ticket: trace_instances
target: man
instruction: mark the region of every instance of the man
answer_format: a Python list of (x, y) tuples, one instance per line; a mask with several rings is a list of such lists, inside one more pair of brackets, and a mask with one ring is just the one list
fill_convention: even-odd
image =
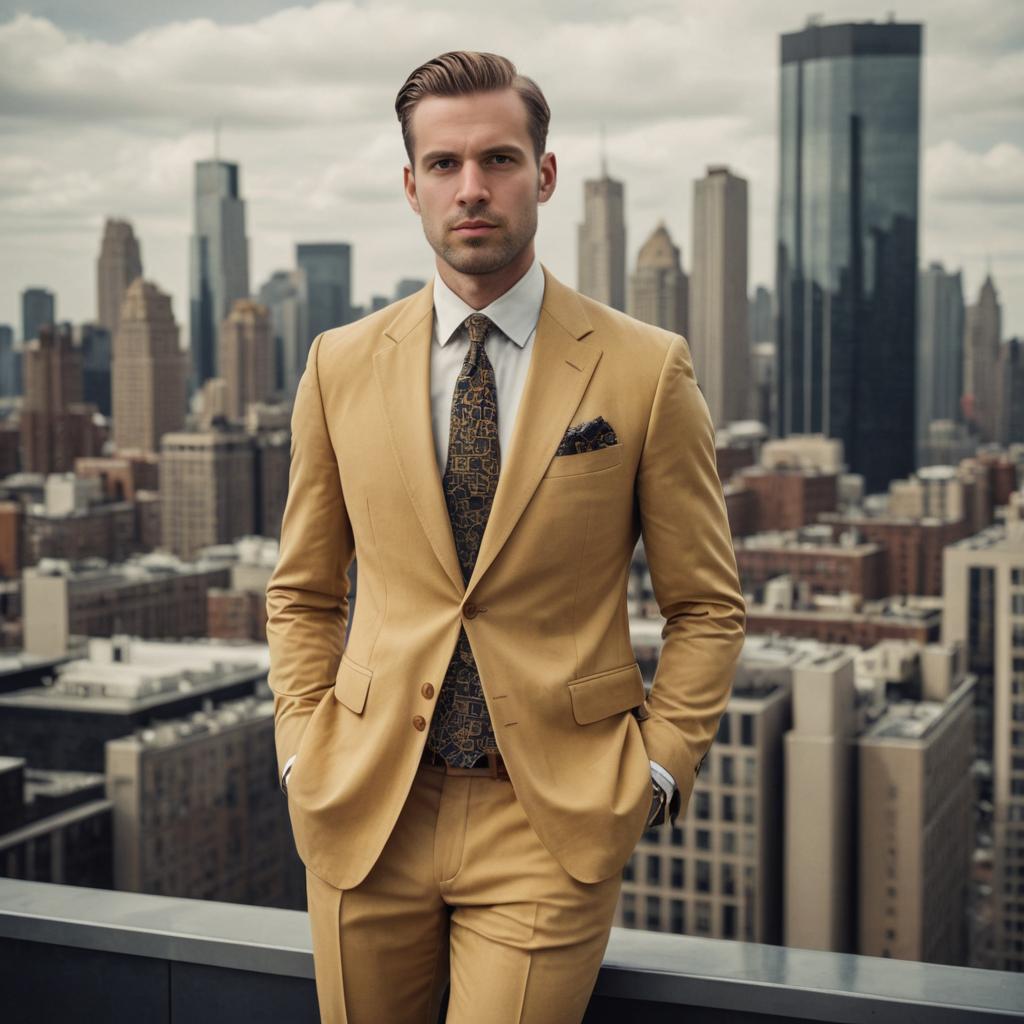
[[(436, 254), (437, 276), (422, 291), (359, 321), (316, 336), (295, 400), (290, 481), (278, 564), (266, 590), (277, 752), (298, 852), (305, 864), (317, 990), (323, 1021), (384, 1024), (435, 1021), (450, 978), (448, 1022), (566, 1024), (582, 1018), (602, 961), (625, 864), (645, 828), (682, 814), (728, 698), (746, 616), (715, 459), (713, 429), (684, 338), (628, 317), (569, 289), (535, 259), (536, 208), (555, 191), (556, 159), (545, 148), (549, 111), (539, 87), (496, 54), (455, 52), (434, 59), (411, 73), (395, 101), (406, 147), (405, 194)], [(662, 653), (649, 697), (631, 646), (625, 593), (631, 556), (641, 531), (664, 626)], [(358, 561), (358, 601), (347, 640), (349, 564)]]

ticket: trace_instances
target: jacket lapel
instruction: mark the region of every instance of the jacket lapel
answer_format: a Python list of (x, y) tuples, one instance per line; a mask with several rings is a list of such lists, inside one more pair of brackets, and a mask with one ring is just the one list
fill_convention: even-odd
[(495, 559), (526, 508), (552, 458), (583, 396), (603, 351), (592, 339), (583, 344), (580, 340), (592, 333), (592, 327), (575, 292), (560, 282), (544, 267), (545, 289), (527, 374), (508, 451), (504, 453), (494, 500), (471, 577), (466, 588), (468, 593), (474, 589)]
[(416, 293), (383, 332), (389, 339), (373, 356), (374, 371), (389, 430), (389, 439), (401, 472), (402, 479), (421, 525), (439, 562), (460, 594), (464, 592), (464, 583), (444, 498), (435, 449), (430, 404), (430, 350), (433, 332), (433, 283), (428, 283), (420, 292)]
[(526, 508), (580, 402), (603, 351), (592, 341), (580, 343), (593, 330), (576, 293), (560, 282), (542, 265), (545, 277), (544, 295), (526, 378), (508, 452), (504, 453), (494, 500), (471, 578), (464, 586), (435, 454), (429, 397), (430, 375), (430, 349), (433, 331), (433, 282), (412, 297), (383, 333), (393, 341), (374, 354), (374, 371), (389, 428), (390, 440), (410, 499), (435, 555), (461, 596), (471, 592), (491, 565)]

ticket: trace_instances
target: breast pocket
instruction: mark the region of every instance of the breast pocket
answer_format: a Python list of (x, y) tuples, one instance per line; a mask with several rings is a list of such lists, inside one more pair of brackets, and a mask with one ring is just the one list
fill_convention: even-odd
[(622, 462), (624, 444), (620, 443), (586, 452), (566, 455), (555, 455), (542, 479), (548, 479), (586, 474), (611, 468)]

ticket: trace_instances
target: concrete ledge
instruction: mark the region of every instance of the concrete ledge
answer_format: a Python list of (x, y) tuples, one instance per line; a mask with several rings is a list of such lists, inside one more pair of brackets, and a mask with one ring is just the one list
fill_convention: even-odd
[[(308, 919), (304, 912), (110, 891), (0, 878), (0, 990), (17, 993), (15, 1007), (53, 995), (57, 1002), (100, 972), (130, 972), (144, 984), (141, 960), (116, 963), (120, 957), (145, 958), (152, 971), (148, 988), (135, 992), (135, 1014), (140, 1015), (139, 999), (158, 1005), (142, 1007), (148, 1019), (193, 1022), (273, 1019), (283, 1005), (296, 1006), (294, 1020), (306, 1019), (315, 996)], [(652, 1021), (824, 1021), (893, 1024), (1024, 1020), (1024, 977), (1008, 973), (613, 928), (587, 1022), (621, 1019)], [(255, 1008), (254, 975), (262, 976), (263, 1008)], [(243, 995), (233, 1003), (225, 998), (236, 984)], [(51, 988), (38, 991), (35, 969)], [(5, 1016), (5, 1022), (49, 1017)], [(82, 1011), (84, 995), (74, 1003)], [(242, 972), (236, 980), (226, 972)]]

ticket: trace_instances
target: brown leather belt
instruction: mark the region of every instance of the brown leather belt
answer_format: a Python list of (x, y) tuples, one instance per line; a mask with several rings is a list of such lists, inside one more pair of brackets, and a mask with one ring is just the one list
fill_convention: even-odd
[(474, 766), (468, 767), (457, 767), (449, 765), (444, 759), (425, 745), (422, 758), (422, 764), (427, 767), (451, 775), (481, 776), (509, 780), (509, 774), (500, 752), (485, 752)]

